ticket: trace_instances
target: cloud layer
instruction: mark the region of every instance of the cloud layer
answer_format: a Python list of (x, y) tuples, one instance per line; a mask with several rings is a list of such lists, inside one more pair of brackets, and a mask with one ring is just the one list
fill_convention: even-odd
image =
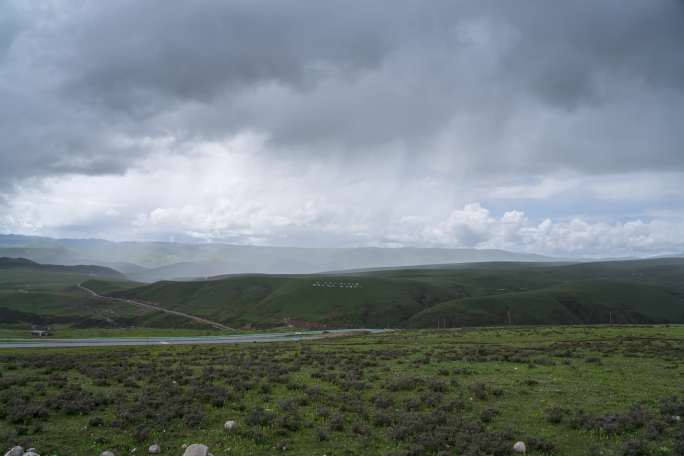
[(532, 0), (510, 4), (485, 0), (420, 2), (413, 0), (359, 2), (200, 0), (170, 7), (166, 1), (5, 1), (0, 4), (0, 229), (4, 231), (124, 238), (196, 237), (237, 242), (309, 245), (461, 245), (566, 254), (643, 254), (684, 249), (677, 235), (684, 213), (684, 131), (679, 124), (684, 116), (684, 4), (679, 1), (603, 0), (554, 3)]

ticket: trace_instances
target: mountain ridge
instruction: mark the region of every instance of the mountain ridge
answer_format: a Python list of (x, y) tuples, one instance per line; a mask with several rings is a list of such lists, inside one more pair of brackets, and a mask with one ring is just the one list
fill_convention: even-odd
[(158, 242), (117, 242), (94, 239), (59, 239), (14, 235), (0, 235), (0, 256), (23, 257), (45, 263), (72, 265), (77, 264), (94, 264), (109, 267), (119, 266), (128, 277), (134, 280), (150, 282), (169, 279), (206, 277), (225, 274), (248, 273), (319, 273), (327, 271), (391, 267), (395, 268), (421, 264), (444, 264), (495, 261), (553, 261), (557, 259), (534, 254), (510, 252), (494, 249), (464, 249), (405, 247), (334, 247), (330, 248), (271, 246), (249, 246), (219, 243), (197, 244)]

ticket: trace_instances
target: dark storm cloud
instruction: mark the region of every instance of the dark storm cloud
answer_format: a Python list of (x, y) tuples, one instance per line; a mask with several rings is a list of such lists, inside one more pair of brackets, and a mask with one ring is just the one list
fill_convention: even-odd
[(0, 7), (0, 38), (0, 185), (29, 177), (68, 173), (120, 173), (149, 150), (149, 140), (171, 137), (178, 142), (221, 138), (245, 130), (262, 132), (269, 137), (273, 153), (309, 157), (315, 154), (391, 153), (396, 145), (411, 163), (409, 172), (420, 172), (422, 161), (453, 155), (477, 174), (526, 170), (532, 174), (562, 168), (594, 173), (652, 169), (684, 169), (683, 131), (677, 123), (684, 115), (684, 3), (664, 0), (542, 1), (336, 1), (300, 0), (268, 2), (251, 0), (178, 2), (120, 0), (103, 2), (9, 2)]
[[(303, 90), (318, 79), (317, 72), (325, 72), (327, 68), (352, 72), (377, 65), (391, 47), (392, 36), (381, 23), (387, 5), (372, 5), (367, 2), (339, 2), (285, 1), (281, 2), (247, 1), (220, 2), (204, 0), (180, 3), (169, 9), (168, 2), (158, 0), (145, 2), (131, 1), (109, 2), (81, 12), (78, 28), (69, 33), (68, 43), (78, 49), (68, 62), (78, 70), (68, 86), (86, 95), (100, 97), (118, 108), (122, 101), (136, 104), (135, 94), (150, 92), (174, 98), (209, 102), (224, 93), (267, 82), (276, 82)], [(388, 16), (387, 27), (394, 20)]]

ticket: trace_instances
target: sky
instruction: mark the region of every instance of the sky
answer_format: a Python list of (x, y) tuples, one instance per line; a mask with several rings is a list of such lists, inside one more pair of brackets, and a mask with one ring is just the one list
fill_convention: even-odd
[(160, 0), (0, 0), (0, 232), (61, 237), (332, 247), (352, 246), (494, 248), (567, 257), (649, 256), (684, 252), (684, 4), (679, 0), (468, 1), (450, 0), (191, 0), (183, 2)]

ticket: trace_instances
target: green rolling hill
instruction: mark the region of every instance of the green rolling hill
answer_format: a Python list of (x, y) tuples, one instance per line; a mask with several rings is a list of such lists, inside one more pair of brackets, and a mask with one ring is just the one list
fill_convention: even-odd
[(67, 266), (39, 264), (25, 259), (0, 258), (0, 328), (27, 328), (34, 324), (62, 327), (72, 327), (83, 328), (88, 327), (159, 326), (166, 327), (184, 324), (183, 320), (170, 318), (164, 314), (121, 302), (111, 302), (95, 299), (77, 285), (87, 281), (101, 281), (110, 287), (129, 287), (137, 285), (127, 280), (121, 273), (109, 268), (98, 266)]
[(167, 281), (113, 292), (113, 295), (154, 302), (167, 307), (233, 325), (279, 326), (290, 321), (300, 325), (429, 327), (516, 324), (553, 324), (618, 323), (684, 322), (684, 259), (662, 259), (574, 264), (522, 263), (487, 263), (429, 266), (416, 268), (315, 275), (238, 275), (202, 281), (171, 282)]
[(684, 323), (684, 258), (584, 263), (476, 263), (320, 274), (284, 275), (246, 274), (191, 281), (163, 281), (150, 284), (131, 282), (112, 269), (94, 266), (58, 266), (42, 265), (26, 260), (0, 259), (0, 325), (50, 322), (78, 326), (146, 326), (185, 327), (189, 323), (120, 301), (111, 302), (95, 299), (76, 285), (81, 284), (100, 294), (147, 302), (235, 327), (275, 327), (289, 324), (302, 327), (364, 326), (369, 327), (444, 327), (493, 325), (631, 323)]

